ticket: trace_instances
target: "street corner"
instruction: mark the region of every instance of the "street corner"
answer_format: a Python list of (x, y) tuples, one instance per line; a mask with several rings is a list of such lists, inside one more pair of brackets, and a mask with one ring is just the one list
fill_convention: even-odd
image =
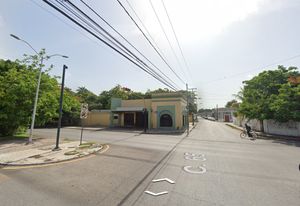
[(60, 144), (59, 149), (53, 149), (55, 145), (42, 146), (42, 147), (19, 150), (17, 148), (13, 151), (6, 153), (0, 154), (0, 167), (3, 169), (14, 169), (30, 167), (34, 167), (52, 165), (60, 163), (65, 163), (90, 157), (97, 152), (102, 153), (108, 150), (109, 146), (96, 143), (92, 142), (83, 142), (81, 145), (78, 140), (72, 142), (68, 142)]

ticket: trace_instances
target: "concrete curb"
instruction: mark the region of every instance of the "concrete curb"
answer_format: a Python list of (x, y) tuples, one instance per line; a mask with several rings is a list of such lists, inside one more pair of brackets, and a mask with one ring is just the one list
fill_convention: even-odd
[[(263, 139), (270, 140), (268, 139), (281, 140), (285, 140), (296, 141), (300, 141), (300, 138), (293, 137), (287, 136), (281, 136), (277, 135), (267, 134), (260, 132), (256, 132), (259, 138), (259, 139)], [(243, 131), (243, 128), (239, 127), (235, 125), (226, 123), (226, 125), (234, 129), (241, 131)]]
[(100, 145), (100, 146), (99, 150), (95, 151), (85, 155), (73, 157), (73, 158), (61, 160), (51, 162), (35, 163), (24, 164), (20, 163), (21, 164), (7, 163), (0, 163), (0, 169), (6, 167), (17, 167), (34, 166), (45, 165), (49, 165), (65, 162), (76, 160), (78, 159), (87, 157), (96, 153), (102, 150), (103, 149), (103, 145)]
[(226, 123), (226, 125), (234, 129), (241, 131), (243, 131), (243, 129), (234, 125)]

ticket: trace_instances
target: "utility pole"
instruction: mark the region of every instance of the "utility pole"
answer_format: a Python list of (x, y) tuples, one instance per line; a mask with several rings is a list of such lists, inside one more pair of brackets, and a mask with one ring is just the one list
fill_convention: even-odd
[(65, 65), (63, 65), (63, 70), (62, 81), (61, 88), (60, 101), (59, 114), (59, 118), (57, 132), (56, 145), (54, 149), (52, 150), (60, 150), (59, 145), (60, 130), (61, 126), (62, 114), (63, 101), (64, 87), (65, 75), (65, 71), (68, 67)]
[(219, 113), (218, 115), (218, 103), (216, 106), (216, 111), (217, 115), (216, 118), (218, 122)]
[(33, 134), (34, 128), (35, 119), (37, 107), (39, 92), (39, 90), (41, 79), (43, 65), (43, 61), (46, 60), (47, 60), (54, 56), (59, 56), (64, 58), (68, 58), (68, 56), (63, 55), (59, 54), (55, 54), (48, 56), (44, 57), (41, 55), (26, 41), (13, 34), (10, 34), (10, 36), (17, 40), (18, 40), (28, 45), (36, 54), (40, 61), (39, 68), (39, 73), (38, 80), (35, 97), (34, 101), (34, 105), (33, 109), (31, 125), (30, 130), (28, 141), (29, 144), (32, 143)]
[(187, 95), (186, 93), (187, 99), (187, 121), (186, 119), (187, 125), (187, 137), (189, 134), (189, 98), (188, 91), (189, 93), (188, 89), (188, 85), (186, 82), (186, 91)]
[[(191, 91), (194, 95), (192, 99), (193, 100), (192, 104), (193, 102), (193, 106), (195, 103), (194, 99), (195, 101), (196, 95), (194, 91), (198, 89), (196, 88), (189, 88), (190, 91), (191, 89)], [(194, 125), (194, 113), (192, 113), (192, 117), (193, 127)], [(196, 103), (196, 105), (197, 105), (197, 104)], [(196, 108), (196, 110), (197, 110), (197, 109)]]

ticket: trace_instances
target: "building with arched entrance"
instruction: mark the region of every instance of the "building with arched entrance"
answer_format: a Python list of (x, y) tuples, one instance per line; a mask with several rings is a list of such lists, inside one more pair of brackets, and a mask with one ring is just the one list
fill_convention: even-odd
[(111, 110), (105, 110), (93, 111), (89, 112), (88, 118), (84, 120), (84, 126), (97, 126), (114, 127), (135, 128), (155, 130), (176, 130), (184, 130), (186, 127), (188, 119), (186, 110), (187, 102), (183, 93), (160, 93), (152, 95), (151, 99), (143, 99), (127, 100), (123, 100), (119, 98), (111, 98)]
[(111, 111), (110, 126), (113, 127), (142, 128), (146, 127), (148, 129), (175, 130), (180, 130), (184, 129), (187, 121), (186, 114), (187, 116), (186, 109), (187, 104), (183, 94), (181, 93), (161, 93), (157, 94), (153, 94), (151, 99), (124, 100), (117, 98), (111, 98)]

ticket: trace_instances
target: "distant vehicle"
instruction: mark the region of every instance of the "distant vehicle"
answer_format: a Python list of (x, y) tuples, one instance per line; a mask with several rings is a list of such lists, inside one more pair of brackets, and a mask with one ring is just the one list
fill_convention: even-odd
[(208, 120), (215, 121), (217, 120), (213, 117), (209, 116), (210, 117), (202, 117)]

